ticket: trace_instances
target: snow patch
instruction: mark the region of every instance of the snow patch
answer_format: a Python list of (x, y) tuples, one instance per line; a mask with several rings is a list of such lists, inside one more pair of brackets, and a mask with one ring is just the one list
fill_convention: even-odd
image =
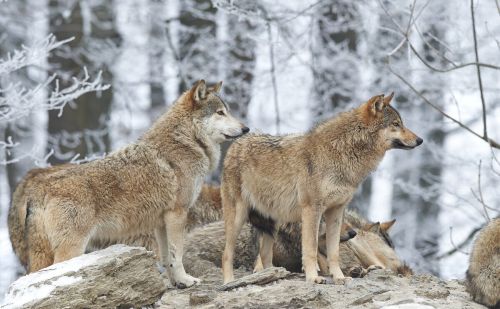
[[(82, 277), (78, 277), (62, 276), (49, 283), (51, 284), (31, 285), (25, 287), (22, 286), (27, 284), (25, 283), (31, 284), (32, 283), (21, 281), (22, 280), (17, 281), (12, 285), (8, 294), (6, 295), (5, 302), (2, 306), (2, 308), (17, 308), (29, 303), (33, 301), (38, 299), (42, 299), (48, 297), (52, 291), (58, 287), (66, 286), (74, 283), (82, 279)], [(30, 276), (26, 276), (25, 278)]]

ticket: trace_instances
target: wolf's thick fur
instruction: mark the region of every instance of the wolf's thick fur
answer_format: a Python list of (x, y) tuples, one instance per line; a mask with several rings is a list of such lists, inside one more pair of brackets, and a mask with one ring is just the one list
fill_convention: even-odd
[[(189, 232), (195, 228), (213, 222), (218, 221), (222, 219), (222, 212), (220, 192), (219, 187), (205, 184), (202, 188), (197, 200), (193, 206), (189, 209), (186, 226), (186, 232)], [(97, 238), (91, 239), (87, 248), (87, 251), (99, 250), (118, 243), (134, 246), (142, 246), (159, 254), (157, 245), (153, 230), (139, 234), (121, 238)]]
[[(324, 214), (326, 225), (326, 246), (329, 273), (337, 283), (344, 283), (344, 276), (339, 266), (339, 241), (342, 218), (346, 206), (350, 201), (358, 186), (370, 172), (374, 170), (383, 157), (386, 151), (393, 148), (411, 149), (419, 145), (423, 140), (404, 127), (398, 112), (389, 105), (393, 95), (387, 97), (377, 95), (356, 109), (343, 113), (321, 124), (306, 134), (285, 136), (251, 135), (236, 141), (230, 148), (224, 161), (221, 192), (226, 230), (226, 245), (223, 257), (223, 276), (225, 284), (234, 279), (233, 270), (234, 249), (238, 235), (251, 210), (258, 212), (276, 222), (278, 226), (288, 222), (302, 221), (302, 261), (307, 281), (319, 283), (325, 282), (324, 278), (318, 275), (317, 264), (318, 233), (320, 218)], [(260, 254), (264, 269), (272, 265), (273, 237), (264, 233), (260, 250)]]
[(27, 242), (27, 255), (28, 272), (35, 271), (47, 266), (83, 254), (91, 238), (120, 238), (149, 231), (154, 227), (162, 263), (166, 266), (169, 277), (173, 284), (179, 287), (190, 286), (200, 281), (186, 273), (182, 264), (184, 230), (189, 209), (198, 197), (204, 178), (217, 166), (220, 153), (220, 143), (248, 132), (248, 128), (228, 114), (226, 104), (217, 96), (222, 83), (207, 89), (204, 81), (200, 81), (182, 95), (172, 107), (143, 136), (139, 141), (123, 148), (102, 159), (62, 169), (46, 175), (45, 181), (25, 191), (26, 205), (25, 235)]
[(487, 226), (482, 229), (475, 242), (470, 257), (470, 263), (466, 275), (466, 283), (467, 289), (475, 301), (491, 308), (500, 309), (500, 216), (490, 222)]

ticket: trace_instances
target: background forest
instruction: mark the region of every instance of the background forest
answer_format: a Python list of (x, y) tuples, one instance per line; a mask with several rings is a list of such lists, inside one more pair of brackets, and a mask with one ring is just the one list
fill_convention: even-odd
[[(305, 131), (319, 121), (360, 104), (375, 94), (396, 92), (394, 104), (400, 111), (406, 126), (424, 138), (424, 144), (413, 151), (391, 150), (376, 172), (363, 183), (350, 207), (375, 221), (397, 218), (392, 234), (398, 254), (418, 272), (430, 272), (445, 278), (462, 278), (466, 269), (470, 242), (479, 228), (500, 212), (500, 6), (498, 0), (447, 1), (443, 0), (277, 0), (167, 0), (163, 1), (147, 0), (0, 0), (0, 301), (8, 285), (21, 272), (9, 243), (6, 220), (11, 194), (22, 177), (30, 168), (70, 162), (79, 163), (99, 157), (139, 137), (174, 100), (195, 81), (202, 78), (211, 83), (224, 80), (223, 96), (235, 115), (245, 121), (252, 131), (279, 134)], [(209, 181), (218, 182), (218, 171)]]

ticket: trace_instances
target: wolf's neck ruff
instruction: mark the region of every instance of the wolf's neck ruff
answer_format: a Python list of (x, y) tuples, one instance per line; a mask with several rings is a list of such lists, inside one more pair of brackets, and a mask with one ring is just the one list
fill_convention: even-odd
[(324, 122), (308, 133), (305, 137), (305, 141), (308, 147), (304, 148), (313, 156), (325, 157), (325, 168), (333, 164), (335, 167), (337, 177), (342, 177), (354, 186), (358, 186), (360, 182), (364, 180), (370, 172), (374, 170), (382, 159), (386, 151), (378, 140), (377, 132), (363, 125), (359, 118), (359, 112), (357, 108), (352, 110), (342, 113), (335, 117)]
[[(155, 148), (163, 159), (170, 161), (175, 160), (172, 164), (185, 166), (187, 168), (200, 167), (200, 161), (208, 163), (208, 170), (202, 172), (206, 174), (217, 167), (220, 156), (220, 145), (215, 143), (208, 138), (204, 132), (198, 127), (193, 119), (189, 103), (191, 92), (185, 92), (168, 111), (157, 120), (151, 129), (148, 130), (140, 140), (149, 144)], [(169, 143), (165, 143), (168, 139)]]

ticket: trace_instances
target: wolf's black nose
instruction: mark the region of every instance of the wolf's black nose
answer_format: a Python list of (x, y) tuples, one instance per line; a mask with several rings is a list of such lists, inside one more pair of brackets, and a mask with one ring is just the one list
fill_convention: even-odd
[(243, 127), (242, 130), (243, 134), (245, 134), (249, 132), (251, 130), (247, 127)]
[(417, 146), (422, 144), (423, 143), (423, 139), (419, 137), (419, 139), (418, 137), (416, 141), (417, 145)]
[(357, 232), (355, 230), (351, 229), (348, 231), (349, 238), (351, 238), (351, 239), (355, 237), (357, 234)]

